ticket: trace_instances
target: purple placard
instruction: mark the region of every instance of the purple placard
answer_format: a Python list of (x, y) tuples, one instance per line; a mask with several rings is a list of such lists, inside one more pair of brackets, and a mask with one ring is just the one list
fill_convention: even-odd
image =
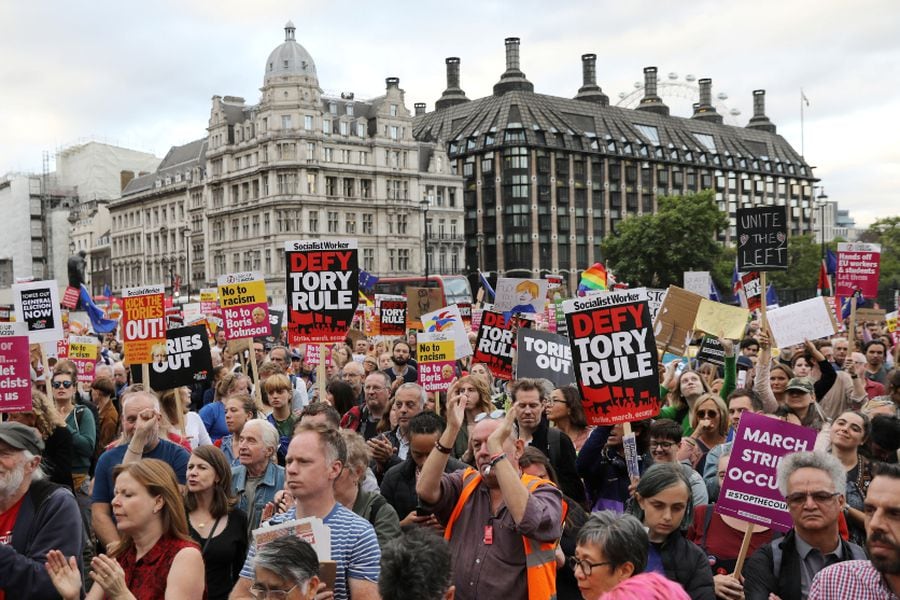
[(11, 331), (0, 333), (0, 358), (0, 412), (20, 412), (32, 410), (30, 365), (29, 338), (25, 335), (15, 335), (6, 337)]
[(735, 436), (726, 476), (723, 482), (716, 507), (718, 513), (785, 532), (792, 527), (792, 520), (785, 501), (776, 484), (776, 470), (782, 456), (795, 452), (813, 450), (817, 431), (781, 421), (773, 417), (746, 412), (741, 415), (739, 428)]

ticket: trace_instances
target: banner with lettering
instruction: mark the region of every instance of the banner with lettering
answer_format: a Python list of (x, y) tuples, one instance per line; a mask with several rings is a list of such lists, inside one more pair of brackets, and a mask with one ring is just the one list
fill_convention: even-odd
[(749, 208), (738, 208), (736, 213), (737, 225), (737, 268), (739, 272), (757, 271), (785, 270), (788, 266), (788, 223), (786, 206), (761, 206)]
[(27, 326), (22, 322), (0, 323), (0, 412), (15, 412), (32, 411), (29, 340)]
[(813, 450), (817, 432), (776, 418), (747, 411), (742, 414), (735, 437), (725, 476), (716, 505), (717, 513), (784, 532), (792, 528), (792, 520), (786, 503), (777, 486), (776, 470), (781, 458), (790, 453)]
[[(156, 355), (149, 369), (151, 390), (164, 390), (206, 381), (212, 373), (212, 362), (209, 341), (204, 324), (170, 330), (166, 332), (165, 354)], [(132, 381), (142, 382), (141, 367), (131, 366)]]
[(16, 321), (25, 323), (31, 343), (53, 342), (63, 337), (63, 332), (57, 282), (53, 280), (40, 281), (16, 284), (12, 285)]
[(655, 416), (659, 411), (658, 355), (648, 305), (643, 293), (631, 293), (624, 291), (567, 300), (563, 305), (565, 311), (576, 375), (588, 424), (609, 425), (640, 420)]
[(293, 241), (285, 243), (287, 274), (288, 335), (290, 344), (343, 342), (353, 320), (359, 300), (359, 276), (357, 239), (347, 240), (311, 240)]
[(482, 312), (475, 349), (471, 363), (483, 363), (496, 378), (507, 381), (511, 380), (513, 375), (513, 353), (515, 345), (515, 338), (519, 323), (515, 316), (507, 320), (502, 313), (486, 310)]
[(447, 391), (456, 375), (454, 353), (454, 340), (445, 338), (441, 333), (434, 333), (420, 332), (416, 339), (417, 346), (418, 382), (426, 391)]
[(375, 299), (376, 307), (376, 311), (379, 316), (380, 328), (379, 335), (392, 336), (401, 336), (405, 334), (406, 327), (407, 302), (405, 297), (398, 295), (386, 295), (376, 294)]
[(165, 336), (166, 328), (164, 306), (164, 287), (160, 284), (140, 287), (126, 288), (122, 290), (123, 314), (122, 318), (123, 333), (124, 360), (126, 364), (147, 364), (153, 362), (153, 355), (165, 355)]
[(261, 274), (254, 272), (244, 272), (223, 275), (218, 278), (219, 302), (221, 309), (224, 331), (227, 340), (263, 337), (271, 335), (271, 327), (264, 279)]
[(761, 280), (759, 272), (754, 271), (741, 275), (741, 283), (747, 305), (748, 310), (753, 311), (757, 310), (761, 308), (762, 293), (761, 286)]
[(454, 304), (420, 316), (424, 333), (431, 333), (438, 334), (443, 339), (453, 339), (454, 345), (455, 359), (461, 359), (471, 355), (472, 350), (458, 305)]
[(95, 379), (94, 372), (99, 357), (100, 347), (98, 338), (87, 336), (70, 336), (68, 341), (67, 358), (75, 363), (78, 369), (78, 374), (77, 379), (79, 383), (90, 384)]
[(541, 378), (549, 380), (557, 387), (576, 383), (572, 362), (572, 356), (569, 341), (566, 337), (543, 331), (520, 328), (517, 333), (516, 370), (516, 378)]
[(839, 297), (851, 297), (858, 289), (864, 298), (871, 299), (877, 297), (880, 268), (880, 261), (881, 245), (873, 243), (838, 243), (837, 266), (835, 285), (835, 295)]

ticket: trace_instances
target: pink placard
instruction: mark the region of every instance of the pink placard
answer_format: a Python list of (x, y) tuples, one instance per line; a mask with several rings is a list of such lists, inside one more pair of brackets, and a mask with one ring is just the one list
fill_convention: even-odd
[(29, 338), (25, 336), (0, 337), (0, 412), (19, 412), (32, 410), (29, 344)]
[(877, 297), (880, 267), (880, 248), (879, 244), (855, 243), (838, 243), (837, 268), (835, 282), (835, 296), (844, 297), (851, 297), (858, 289), (864, 298), (871, 299)]

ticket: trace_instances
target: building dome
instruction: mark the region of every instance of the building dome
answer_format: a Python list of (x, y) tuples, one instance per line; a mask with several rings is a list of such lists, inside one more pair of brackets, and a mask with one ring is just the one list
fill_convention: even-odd
[(287, 76), (307, 76), (317, 80), (316, 68), (312, 58), (305, 48), (295, 41), (295, 25), (289, 20), (285, 26), (285, 42), (274, 49), (269, 56), (265, 68), (264, 85), (269, 83), (273, 78)]

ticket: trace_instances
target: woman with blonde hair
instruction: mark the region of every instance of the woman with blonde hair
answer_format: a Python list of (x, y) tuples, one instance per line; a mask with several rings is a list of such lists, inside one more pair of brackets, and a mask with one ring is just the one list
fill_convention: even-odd
[(55, 404), (42, 391), (32, 388), (32, 410), (10, 413), (8, 417), (10, 421), (21, 423), (37, 430), (44, 441), (45, 447), (44, 452), (41, 457), (41, 468), (47, 474), (50, 481), (72, 489), (73, 485), (71, 466), (71, 459), (73, 452), (73, 445), (72, 434), (68, 429), (65, 421), (59, 413)]
[(453, 456), (467, 463), (466, 458), (472, 459), (473, 455), (470, 451), (469, 437), (475, 424), (475, 418), (482, 413), (490, 413), (494, 410), (488, 386), (482, 377), (468, 375), (460, 378), (449, 388), (447, 396), (448, 400), (456, 396), (460, 396), (465, 405), (465, 424), (461, 428), (453, 447)]
[[(87, 600), (100, 600), (105, 597), (141, 600), (201, 600), (205, 595), (205, 582), (196, 575), (204, 569), (200, 548), (189, 536), (186, 515), (175, 474), (167, 463), (154, 459), (143, 460), (118, 466), (114, 468), (115, 493), (111, 505), (117, 519), (116, 526), (120, 536), (119, 542), (109, 555), (102, 554), (92, 559), (90, 577), (96, 582), (87, 595)], [(82, 581), (74, 556), (66, 558), (59, 550), (51, 550), (47, 556), (46, 568), (57, 591), (64, 600), (76, 600), (81, 597)]]
[(722, 398), (712, 392), (700, 396), (695, 402), (690, 414), (691, 434), (682, 438), (681, 446), (677, 455), (678, 460), (689, 460), (694, 468), (701, 472), (705, 464), (706, 456), (711, 448), (725, 442), (730, 422), (727, 408)]
[[(199, 415), (189, 410), (190, 406), (190, 393), (188, 387), (180, 387), (160, 392), (160, 403), (161, 411), (169, 426), (169, 432), (174, 433), (189, 444), (189, 452), (200, 446), (213, 444)], [(180, 419), (183, 422), (184, 430), (178, 428)], [(179, 420), (179, 411), (181, 415)]]

